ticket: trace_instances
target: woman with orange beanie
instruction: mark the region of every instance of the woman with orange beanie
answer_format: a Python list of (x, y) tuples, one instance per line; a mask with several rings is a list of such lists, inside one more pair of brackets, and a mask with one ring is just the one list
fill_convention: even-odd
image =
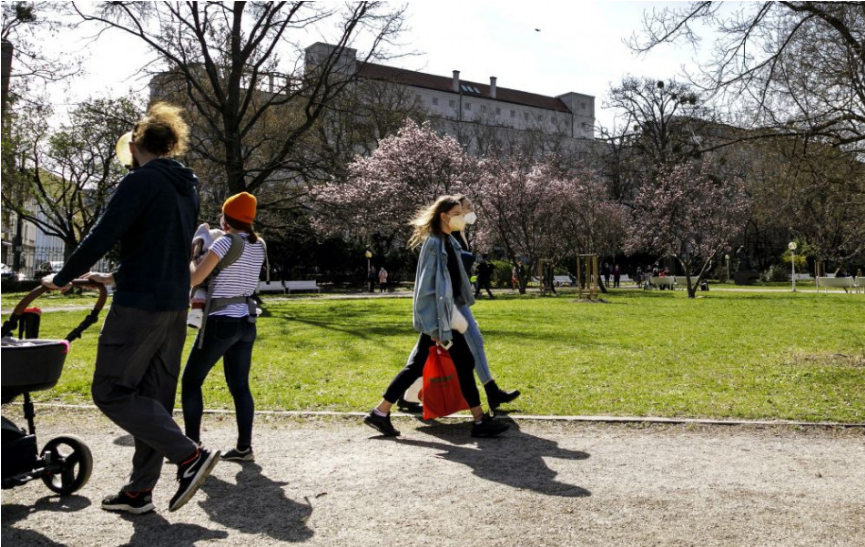
[[(212, 288), (203, 330), (199, 332), (183, 373), (181, 398), (187, 437), (199, 443), (203, 407), (202, 386), (211, 369), (222, 357), (225, 377), (235, 405), (238, 433), (237, 446), (225, 452), (221, 459), (231, 461), (254, 461), (251, 443), (254, 403), (249, 384), (249, 377), (253, 345), (256, 338), (256, 303), (252, 297), (257, 286), (266, 251), (263, 241), (253, 231), (257, 202), (254, 196), (243, 192), (227, 199), (222, 207), (221, 228), (227, 233), (215, 241), (208, 252), (192, 272), (192, 286), (200, 285), (214, 271), (215, 275), (210, 281)], [(219, 270), (220, 261), (229, 253), (232, 245), (232, 234), (237, 234), (243, 246), (242, 254), (232, 263)]]

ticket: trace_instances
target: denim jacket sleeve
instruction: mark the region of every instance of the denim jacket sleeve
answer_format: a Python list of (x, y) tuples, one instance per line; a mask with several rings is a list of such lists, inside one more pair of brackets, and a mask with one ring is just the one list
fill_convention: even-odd
[(449, 275), (446, 268), (446, 255), (442, 239), (431, 235), (424, 243), (421, 249), (415, 281), (413, 308), (413, 323), (415, 330), (443, 341), (452, 340), (452, 335), (450, 326), (453, 306), (453, 298)]

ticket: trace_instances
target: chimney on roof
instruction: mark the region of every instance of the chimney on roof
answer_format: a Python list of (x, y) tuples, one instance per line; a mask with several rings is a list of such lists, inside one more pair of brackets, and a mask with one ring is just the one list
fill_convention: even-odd
[(460, 71), (458, 70), (454, 70), (453, 73), (453, 91), (457, 93), (459, 93), (460, 89)]
[(493, 76), (491, 77), (490, 78), (490, 97), (494, 99), (496, 98), (496, 89), (497, 77)]

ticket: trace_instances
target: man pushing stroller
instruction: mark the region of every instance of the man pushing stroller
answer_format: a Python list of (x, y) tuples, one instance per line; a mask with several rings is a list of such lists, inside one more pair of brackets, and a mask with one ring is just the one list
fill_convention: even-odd
[(170, 157), (184, 152), (189, 129), (180, 116), (179, 108), (157, 102), (133, 129), (129, 146), (133, 171), (123, 179), (102, 217), (56, 275), (43, 278), (43, 284), (51, 289), (67, 289), (71, 281), (85, 272), (120, 241), (120, 264), (113, 274), (90, 273), (84, 277), (100, 283), (117, 285), (113, 302), (99, 338), (92, 392), (94, 402), (107, 417), (134, 437), (135, 445), (131, 474), (118, 493), (105, 497), (102, 509), (140, 514), (154, 510), (151, 493), (158, 481), (164, 457), (177, 465), (178, 489), (168, 505), (173, 512), (189, 502), (219, 460), (220, 452), (200, 446), (185, 436), (172, 416), (185, 336), (190, 282), (189, 245), (195, 231), (199, 205), (194, 172)]

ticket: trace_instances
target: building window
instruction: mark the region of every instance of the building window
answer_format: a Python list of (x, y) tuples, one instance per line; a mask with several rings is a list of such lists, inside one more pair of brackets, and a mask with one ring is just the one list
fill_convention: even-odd
[(481, 112), (484, 113), (488, 110), (487, 109), (486, 105), (482, 105), (481, 108)]
[(438, 106), (439, 102), (438, 97), (433, 97), (432, 100), (432, 105), (437, 106)]
[(451, 99), (450, 101), (449, 99), (449, 107), (451, 108), (455, 108), (456, 104), (455, 100)]
[(582, 109), (586, 109), (586, 104), (585, 102), (581, 102), (580, 104), (580, 108)]
[(468, 111), (472, 110), (471, 109), (471, 103), (466, 102), (465, 104), (464, 102), (464, 109)]
[(510, 116), (511, 118), (515, 118), (516, 116), (516, 111), (512, 109), (511, 111), (510, 109)]
[(501, 113), (501, 109), (500, 107), (496, 107), (495, 111), (496, 115), (500, 115)]
[(524, 118), (525, 120), (529, 120), (529, 112), (524, 112)]

